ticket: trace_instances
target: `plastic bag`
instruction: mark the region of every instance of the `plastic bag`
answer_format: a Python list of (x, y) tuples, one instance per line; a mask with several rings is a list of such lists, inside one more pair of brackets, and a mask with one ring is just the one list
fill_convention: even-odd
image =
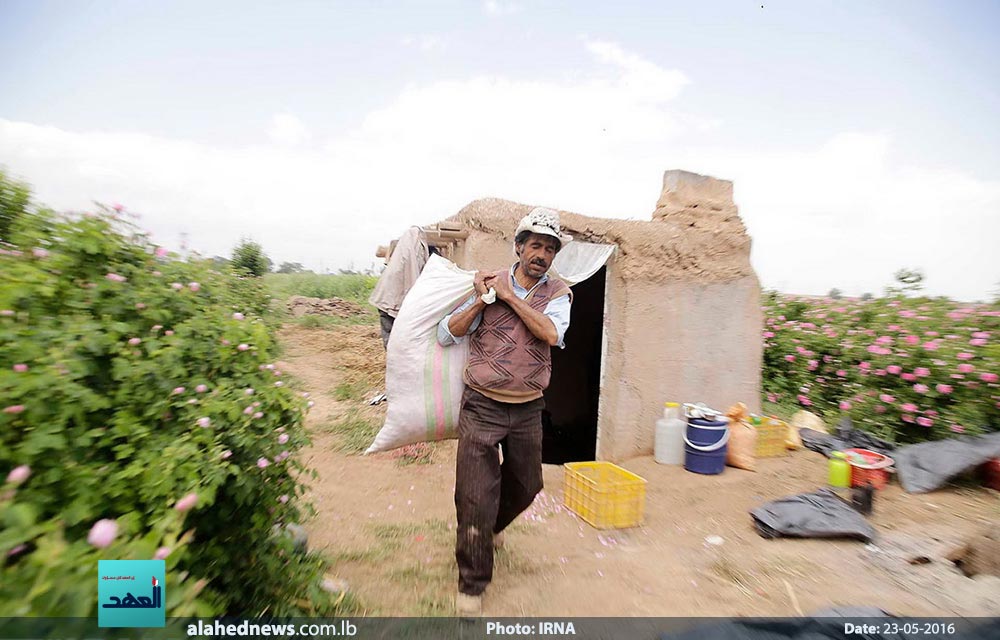
[(750, 471), (755, 471), (755, 453), (757, 438), (757, 431), (745, 421), (749, 414), (745, 403), (737, 403), (728, 410), (726, 414), (730, 421), (729, 428), (730, 435), (726, 455), (726, 465)]
[(808, 428), (823, 433), (827, 433), (827, 429), (821, 418), (810, 412), (804, 410), (800, 410), (793, 415), (790, 424), (797, 429)]
[(472, 295), (474, 273), (463, 270), (441, 256), (433, 255), (406, 296), (394, 323), (386, 357), (386, 391), (388, 406), (385, 423), (366, 453), (386, 451), (410, 444), (458, 437), (456, 431), (464, 383), (462, 379), (468, 356), (468, 340), (443, 348), (437, 341), (438, 324), (444, 316), (452, 312)]
[(957, 438), (909, 445), (897, 449), (894, 454), (895, 462), (898, 478), (905, 491), (912, 493), (925, 493), (941, 487), (951, 479), (993, 458), (1000, 457), (1000, 432), (981, 436)]
[(809, 538), (832, 538), (845, 537), (868, 541), (874, 539), (876, 535), (874, 528), (849, 504), (827, 489), (822, 489), (816, 492), (788, 497), (767, 503), (751, 511), (751, 515), (758, 532), (762, 537), (771, 538), (783, 536)]

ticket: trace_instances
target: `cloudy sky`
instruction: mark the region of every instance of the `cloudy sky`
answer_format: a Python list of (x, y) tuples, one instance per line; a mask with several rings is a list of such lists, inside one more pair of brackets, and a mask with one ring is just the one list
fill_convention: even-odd
[(517, 0), (398, 2), (159, 2), (0, 0), (0, 165), (33, 184), (39, 200), (57, 208), (82, 210), (95, 201), (126, 204), (158, 242), (176, 250), (183, 243), (206, 255), (227, 255), (242, 235), (256, 238), (276, 262), (297, 261), (317, 270), (372, 267), (375, 249), (411, 225), (439, 221), (477, 197), (494, 196), (606, 217), (650, 219), (665, 169), (680, 168), (734, 180), (737, 204), (753, 238), (753, 263), (764, 285), (790, 292), (820, 294), (836, 287), (850, 294), (879, 293), (901, 266), (924, 269), (928, 291), (969, 300), (989, 298), (1000, 282), (1000, 38), (1000, 4), (993, 2), (772, 2), (585, 2), (581, 0)]

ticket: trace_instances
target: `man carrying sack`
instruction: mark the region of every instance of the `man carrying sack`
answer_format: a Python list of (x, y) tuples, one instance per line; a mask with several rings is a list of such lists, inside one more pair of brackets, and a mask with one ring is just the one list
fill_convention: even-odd
[[(518, 259), (510, 268), (491, 273), (476, 272), (474, 295), (438, 325), (438, 342), (446, 347), (469, 336), (469, 359), (464, 374), (465, 385), (458, 425), (455, 500), (458, 525), (456, 547), (459, 581), (456, 607), (458, 615), (473, 616), (482, 614), (482, 594), (492, 579), (494, 546), (502, 545), (502, 531), (529, 506), (543, 486), (541, 462), (543, 393), (550, 383), (552, 346), (564, 347), (563, 338), (569, 325), (572, 293), (566, 284), (547, 275), (556, 254), (572, 238), (561, 233), (557, 211), (537, 207), (521, 220), (515, 233), (514, 251)], [(502, 445), (503, 463), (499, 460), (497, 446)]]

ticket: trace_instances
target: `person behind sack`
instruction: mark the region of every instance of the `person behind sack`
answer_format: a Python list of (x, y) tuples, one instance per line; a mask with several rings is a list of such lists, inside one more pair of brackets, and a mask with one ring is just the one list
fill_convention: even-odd
[(395, 319), (406, 295), (419, 276), (427, 262), (431, 253), (423, 233), (419, 227), (414, 226), (410, 228), (399, 238), (387, 264), (369, 298), (369, 303), (378, 308), (380, 319), (380, 329), (384, 347), (386, 348)]
[[(570, 322), (571, 292), (566, 283), (546, 275), (559, 249), (572, 238), (561, 233), (558, 212), (537, 207), (521, 220), (516, 230), (514, 250), (519, 260), (508, 269), (474, 275), (475, 294), (438, 324), (438, 342), (447, 347), (469, 336), (469, 357), (463, 379), (465, 384), (458, 424), (455, 497), (457, 521), (456, 561), (460, 572), (456, 608), (459, 615), (480, 615), (483, 592), (493, 577), (493, 547), (502, 545), (502, 532), (532, 501), (543, 486), (541, 463), (543, 392), (549, 384), (552, 346), (564, 347), (563, 339)], [(495, 303), (484, 302), (491, 289), (495, 291)], [(503, 463), (498, 456), (497, 445), (502, 445)]]

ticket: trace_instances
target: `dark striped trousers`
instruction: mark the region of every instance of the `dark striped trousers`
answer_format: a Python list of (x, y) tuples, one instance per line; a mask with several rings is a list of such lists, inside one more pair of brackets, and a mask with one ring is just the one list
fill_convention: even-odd
[[(469, 387), (464, 390), (458, 426), (459, 443), (457, 452), (455, 498), (457, 521), (456, 559), (459, 571), (459, 591), (472, 595), (482, 594), (494, 575), (493, 535), (502, 531), (529, 506), (543, 487), (542, 468), (542, 429), (541, 414), (545, 400), (539, 399), (521, 404), (501, 403), (486, 397)], [(502, 445), (504, 461), (501, 466), (498, 456), (497, 444)]]

